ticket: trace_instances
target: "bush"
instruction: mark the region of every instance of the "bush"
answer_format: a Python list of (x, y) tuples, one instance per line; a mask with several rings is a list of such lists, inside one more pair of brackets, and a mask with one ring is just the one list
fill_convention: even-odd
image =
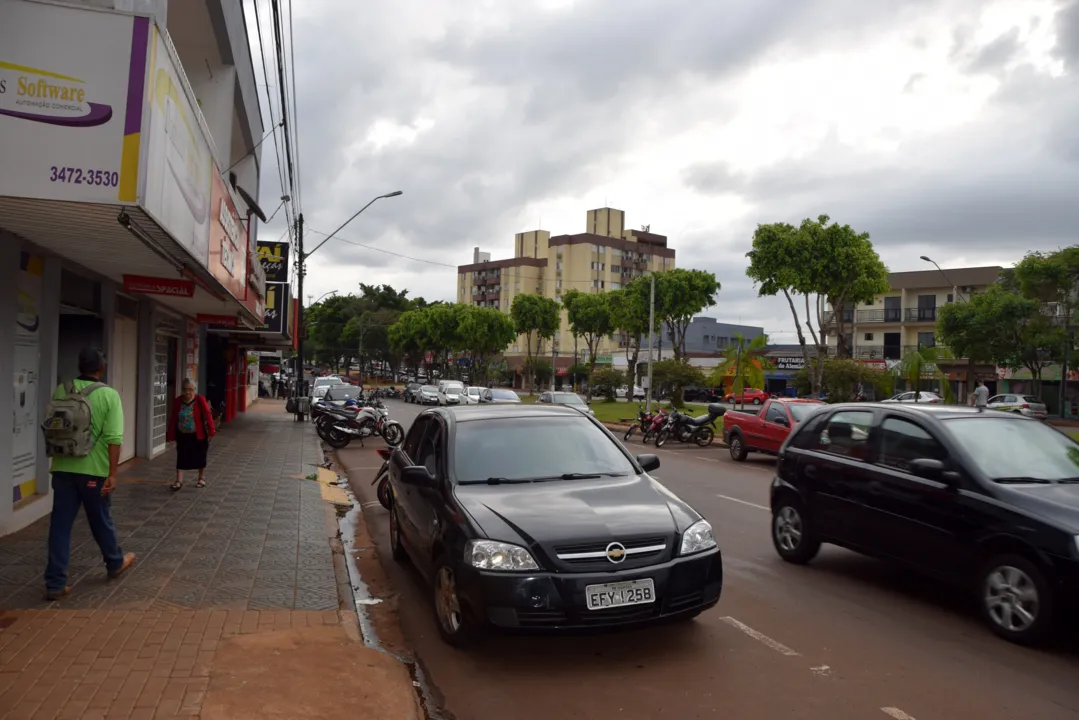
[(669, 393), (671, 405), (679, 409), (684, 407), (683, 391), (687, 387), (702, 386), (706, 385), (706, 379), (702, 369), (689, 364), (688, 360), (677, 360), (672, 358), (654, 363), (653, 368), (653, 383), (660, 391)]
[[(893, 394), (895, 378), (890, 372), (871, 368), (855, 360), (847, 358), (829, 358), (824, 361), (822, 380), (822, 390), (827, 396), (830, 403), (847, 402), (856, 400), (860, 387), (867, 396), (872, 391), (872, 398), (879, 400), (889, 397)], [(797, 392), (801, 395), (809, 394), (812, 388), (807, 369), (797, 371), (794, 382)]]
[(611, 367), (603, 367), (597, 369), (591, 376), (589, 380), (589, 393), (594, 396), (601, 395), (608, 401), (613, 402), (616, 398), (616, 390), (625, 383), (625, 374), (622, 372)]

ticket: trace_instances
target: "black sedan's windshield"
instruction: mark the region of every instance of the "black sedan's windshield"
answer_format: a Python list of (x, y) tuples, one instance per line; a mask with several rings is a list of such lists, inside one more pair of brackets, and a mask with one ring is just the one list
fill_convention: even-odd
[(998, 482), (1074, 482), (1079, 475), (1079, 444), (1060, 432), (1040, 422), (987, 415), (946, 420), (948, 430), (969, 453), (978, 469), (987, 477)]
[(628, 475), (636, 472), (631, 462), (620, 447), (586, 417), (531, 417), (469, 421), (458, 423), (454, 451), (454, 469), (456, 480), (461, 484), (500, 481), (544, 479), (568, 479), (613, 475)]

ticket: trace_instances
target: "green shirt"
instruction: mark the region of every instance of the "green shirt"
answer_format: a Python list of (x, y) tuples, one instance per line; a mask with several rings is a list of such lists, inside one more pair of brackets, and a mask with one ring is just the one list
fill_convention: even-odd
[[(103, 478), (108, 476), (110, 467), (108, 445), (122, 445), (124, 430), (123, 413), (120, 396), (114, 388), (108, 386), (98, 388), (90, 396), (92, 435), (96, 439), (89, 455), (81, 458), (69, 457), (51, 457), (51, 471), (84, 474)], [(62, 399), (68, 396), (68, 385), (60, 385), (54, 393), (52, 399)], [(73, 384), (79, 390), (98, 381), (76, 379)]]

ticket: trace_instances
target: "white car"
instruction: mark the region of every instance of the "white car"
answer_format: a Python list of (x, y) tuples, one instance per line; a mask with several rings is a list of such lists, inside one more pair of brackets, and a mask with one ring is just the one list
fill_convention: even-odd
[(480, 404), (482, 400), (484, 388), (473, 386), (467, 386), (465, 393), (460, 396), (462, 404)]
[(1035, 396), (1009, 393), (995, 396), (988, 400), (987, 408), (1020, 414), (1044, 420), (1048, 414), (1047, 406)]
[(441, 380), (438, 384), (438, 405), (462, 404), (462, 398), (466, 393), (465, 387), (463, 383), (459, 381), (449, 380)]
[(331, 386), (347, 384), (343, 379), (337, 376), (324, 376), (315, 379), (311, 387), (311, 396), (312, 400), (317, 400), (322, 398)]
[[(637, 400), (641, 400), (645, 399), (645, 393), (642, 387), (634, 386), (632, 393), (632, 399)], [(616, 397), (620, 399), (625, 399), (629, 394), (629, 390), (627, 386), (622, 386), (616, 390)]]
[(580, 395), (570, 392), (557, 392), (544, 391), (538, 399), (538, 403), (564, 405), (576, 408), (580, 411), (594, 416), (594, 412)]
[[(916, 392), (912, 391), (898, 394), (881, 402), (888, 403), (912, 403), (916, 402), (920, 403), (939, 404), (943, 404), (943, 399), (937, 393), (926, 391), (920, 391)], [(917, 393), (917, 400), (915, 399)]]

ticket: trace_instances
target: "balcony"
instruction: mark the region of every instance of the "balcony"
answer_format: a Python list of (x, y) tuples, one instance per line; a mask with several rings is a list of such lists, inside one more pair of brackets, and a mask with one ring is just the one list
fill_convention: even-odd
[[(825, 311), (823, 314), (823, 325), (831, 325), (836, 323), (838, 314), (834, 311)], [(844, 323), (851, 323), (853, 320), (854, 314), (852, 310), (849, 309), (844, 311), (842, 317)]]
[(875, 345), (871, 346), (859, 346), (854, 349), (854, 358), (860, 360), (900, 360), (902, 353), (902, 348), (899, 346), (892, 346)]
[(938, 360), (949, 360), (960, 359), (955, 357), (950, 349), (946, 346), (938, 344), (933, 346), (921, 345), (909, 345), (903, 346), (903, 356), (929, 348), (936, 350)]
[(936, 322), (937, 316), (937, 307), (929, 308), (905, 308), (905, 322)]
[(897, 323), (902, 321), (902, 313), (900, 309), (890, 308), (885, 309), (858, 310), (856, 315), (858, 323)]

